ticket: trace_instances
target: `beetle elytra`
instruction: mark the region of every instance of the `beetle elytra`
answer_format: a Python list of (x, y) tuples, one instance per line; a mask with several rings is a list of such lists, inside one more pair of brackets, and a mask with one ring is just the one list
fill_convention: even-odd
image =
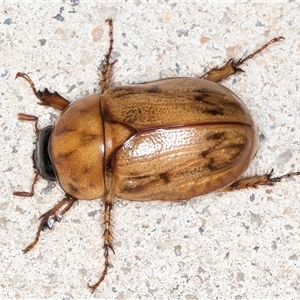
[(23, 77), (30, 85), (41, 105), (53, 107), (63, 111), (55, 125), (38, 130), (38, 117), (25, 114), (18, 114), (19, 120), (34, 121), (37, 138), (36, 148), (33, 153), (35, 175), (30, 192), (13, 192), (17, 196), (34, 196), (34, 188), (39, 176), (49, 181), (57, 180), (66, 194), (64, 199), (43, 215), (34, 241), (23, 250), (25, 254), (37, 244), (42, 230), (46, 227), (51, 228), (56, 221), (60, 221), (65, 212), (79, 199), (89, 200), (102, 197), (104, 205), (104, 252), (105, 264), (98, 281), (89, 287), (93, 292), (105, 278), (109, 267), (109, 254), (115, 250), (112, 245), (111, 214), (114, 197), (137, 201), (161, 200), (166, 201), (181, 201), (218, 190), (229, 191), (262, 185), (271, 185), (300, 172), (289, 173), (279, 177), (272, 177), (272, 173), (246, 178), (241, 178), (257, 152), (258, 138), (257, 130), (250, 113), (244, 103), (231, 91), (218, 83), (220, 81), (240, 71), (240, 66), (273, 43), (281, 41), (283, 37), (274, 38), (253, 53), (240, 60), (231, 59), (222, 68), (214, 68), (198, 78), (172, 78), (128, 86), (111, 87), (112, 68), (116, 61), (110, 61), (113, 47), (113, 21), (108, 19), (110, 42), (108, 51), (101, 66), (101, 93), (87, 96), (71, 103), (55, 92), (51, 93), (46, 89), (42, 92), (37, 90), (29, 76), (24, 73), (17, 73), (16, 77)]

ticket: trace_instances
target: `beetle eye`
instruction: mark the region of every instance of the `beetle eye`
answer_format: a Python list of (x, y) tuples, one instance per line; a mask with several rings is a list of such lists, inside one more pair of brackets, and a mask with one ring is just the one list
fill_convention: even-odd
[(56, 181), (57, 179), (54, 172), (51, 160), (49, 155), (48, 148), (49, 141), (52, 130), (53, 125), (49, 125), (41, 130), (37, 138), (36, 144), (36, 148), (33, 152), (32, 156), (33, 160), (33, 165), (34, 169), (36, 169), (41, 176), (48, 181)]

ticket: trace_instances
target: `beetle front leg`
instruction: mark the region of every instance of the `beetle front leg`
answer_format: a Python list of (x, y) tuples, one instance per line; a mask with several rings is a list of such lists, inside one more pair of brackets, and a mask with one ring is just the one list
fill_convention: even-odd
[(56, 92), (52, 93), (51, 94), (47, 88), (44, 91), (36, 90), (34, 83), (28, 75), (24, 73), (18, 72), (15, 78), (21, 77), (23, 78), (30, 84), (31, 88), (35, 95), (41, 102), (38, 103), (39, 105), (48, 106), (61, 110), (64, 110), (71, 103)]
[(245, 189), (250, 187), (255, 188), (258, 186), (262, 185), (266, 185), (270, 186), (275, 184), (273, 183), (279, 182), (283, 179), (295, 176), (300, 175), (300, 172), (296, 172), (290, 173), (277, 177), (272, 177), (273, 173), (272, 169), (271, 172), (267, 174), (263, 175), (259, 175), (241, 179), (226, 187), (219, 191), (226, 192), (241, 189)]
[(112, 75), (112, 68), (114, 64), (115, 64), (117, 60), (110, 62), (111, 55), (113, 48), (113, 23), (112, 19), (107, 19), (106, 22), (109, 26), (109, 35), (110, 39), (108, 52), (105, 54), (104, 59), (101, 64), (99, 68), (99, 70), (101, 74), (101, 94), (102, 94), (109, 88), (110, 82)]
[(238, 67), (251, 58), (252, 58), (261, 52), (265, 49), (270, 45), (276, 42), (278, 42), (284, 39), (285, 38), (281, 36), (272, 39), (254, 52), (243, 59), (235, 60), (236, 59), (231, 59), (223, 66), (219, 68), (214, 68), (209, 71), (203, 75), (198, 78), (203, 79), (205, 79), (211, 81), (217, 82), (227, 78), (231, 75), (232, 75), (238, 72), (243, 72), (243, 70)]
[(30, 192), (22, 191), (17, 191), (13, 192), (14, 197), (15, 196), (26, 197), (32, 197), (34, 194), (34, 188), (37, 182), (39, 177), (39, 173), (36, 171), (35, 170), (35, 175), (32, 183)]
[(104, 259), (105, 257), (104, 267), (102, 273), (100, 277), (96, 283), (92, 285), (88, 284), (88, 286), (91, 290), (92, 294), (95, 290), (101, 283), (105, 278), (107, 274), (109, 266), (109, 251), (112, 251), (113, 254), (115, 254), (112, 241), (113, 237), (112, 238), (111, 221), (111, 213), (113, 205), (113, 199), (114, 195), (111, 191), (111, 188), (110, 190), (104, 197), (105, 201), (104, 203), (105, 207), (104, 218), (104, 231), (103, 235), (104, 239), (104, 246), (103, 244), (104, 252)]
[(56, 221), (60, 222), (62, 218), (62, 217), (72, 206), (78, 199), (73, 197), (69, 195), (65, 195), (67, 196), (51, 209), (40, 217), (42, 220), (40, 224), (34, 240), (30, 245), (26, 247), (23, 251), (24, 254), (31, 250), (37, 243), (39, 241), (40, 233), (47, 227), (52, 230), (53, 225)]

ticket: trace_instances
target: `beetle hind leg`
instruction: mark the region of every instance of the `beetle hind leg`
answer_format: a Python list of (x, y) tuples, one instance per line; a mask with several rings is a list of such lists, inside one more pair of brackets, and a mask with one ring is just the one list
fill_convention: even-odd
[(96, 283), (92, 285), (88, 284), (88, 286), (91, 290), (92, 294), (95, 290), (101, 283), (105, 278), (107, 274), (110, 263), (109, 262), (109, 251), (111, 251), (114, 255), (115, 253), (112, 241), (113, 237), (112, 236), (112, 232), (111, 228), (112, 226), (111, 217), (111, 213), (113, 205), (112, 200), (113, 200), (113, 196), (112, 192), (108, 192), (105, 196), (105, 202), (104, 223), (104, 231), (103, 235), (104, 239), (104, 246), (103, 244), (105, 262), (104, 263), (104, 267), (102, 271), (102, 273), (100, 277)]
[(226, 187), (221, 190), (223, 192), (231, 191), (241, 189), (250, 188), (248, 187), (256, 188), (257, 186), (264, 185), (270, 186), (276, 184), (274, 183), (279, 182), (283, 179), (291, 177), (300, 175), (300, 172), (296, 172), (290, 173), (277, 177), (273, 177), (273, 170), (267, 174), (263, 175), (258, 175), (246, 178), (241, 179)]
[(239, 60), (231, 59), (223, 66), (219, 68), (214, 68), (209, 71), (203, 75), (198, 78), (203, 79), (205, 79), (211, 81), (217, 82), (227, 78), (231, 75), (232, 75), (238, 72), (242, 72), (244, 71), (240, 68), (240, 64), (241, 65), (261, 52), (265, 49), (270, 45), (276, 42), (278, 42), (284, 39), (285, 38), (281, 36), (279, 37), (274, 38), (255, 51), (244, 58)]
[(101, 74), (101, 94), (102, 94), (109, 88), (110, 82), (112, 75), (112, 68), (114, 64), (115, 64), (117, 60), (110, 62), (112, 52), (113, 48), (113, 41), (114, 43), (113, 36), (113, 23), (112, 19), (107, 19), (106, 22), (109, 26), (109, 38), (110, 36), (109, 46), (108, 50), (104, 57), (104, 58), (99, 68), (99, 70)]
[(71, 103), (56, 92), (52, 93), (46, 88), (44, 91), (36, 90), (34, 83), (28, 75), (24, 73), (18, 72), (15, 78), (21, 77), (25, 79), (30, 85), (32, 90), (35, 95), (41, 102), (38, 103), (39, 105), (48, 106), (61, 110), (64, 110), (67, 106)]
[(39, 226), (37, 231), (36, 236), (33, 242), (23, 250), (24, 254), (31, 250), (37, 243), (39, 239), (41, 232), (42, 231), (46, 228), (52, 229), (53, 225), (56, 221), (61, 221), (62, 217), (72, 206), (78, 199), (68, 195), (65, 195), (67, 196), (51, 209), (40, 217), (42, 220)]

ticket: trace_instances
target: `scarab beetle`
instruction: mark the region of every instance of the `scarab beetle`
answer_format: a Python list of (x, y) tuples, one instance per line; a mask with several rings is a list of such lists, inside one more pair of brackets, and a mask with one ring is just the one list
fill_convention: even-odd
[(271, 44), (282, 40), (283, 37), (274, 38), (257, 50), (243, 59), (237, 60), (231, 59), (222, 68), (214, 68), (198, 78), (172, 78), (134, 85), (115, 87), (109, 86), (113, 65), (117, 62), (110, 59), (113, 47), (113, 23), (110, 18), (107, 22), (109, 26), (110, 44), (101, 66), (101, 93), (90, 95), (71, 103), (55, 92), (51, 94), (47, 89), (38, 92), (29, 76), (23, 73), (17, 73), (16, 77), (22, 77), (29, 82), (41, 105), (55, 107), (63, 112), (55, 125), (39, 130), (37, 126), (38, 118), (31, 115), (19, 114), (19, 120), (35, 121), (37, 139), (36, 148), (33, 153), (35, 175), (30, 192), (13, 192), (18, 196), (34, 196), (34, 187), (40, 175), (48, 181), (57, 180), (66, 194), (65, 198), (43, 216), (34, 241), (22, 251), (26, 253), (34, 247), (38, 241), (41, 232), (45, 227), (52, 228), (54, 222), (60, 220), (65, 212), (79, 199), (89, 200), (102, 197), (104, 204), (104, 249), (105, 265), (99, 279), (94, 285), (88, 285), (93, 292), (106, 276), (109, 265), (109, 252), (113, 252), (111, 226), (111, 213), (114, 197), (137, 201), (161, 200), (166, 201), (181, 201), (218, 190), (228, 191), (261, 185), (271, 185), (285, 178), (300, 174), (296, 172), (273, 178), (272, 173), (241, 179), (257, 151), (258, 141), (257, 130), (249, 111), (240, 99), (232, 92), (217, 82), (241, 71), (240, 65), (260, 52)]

